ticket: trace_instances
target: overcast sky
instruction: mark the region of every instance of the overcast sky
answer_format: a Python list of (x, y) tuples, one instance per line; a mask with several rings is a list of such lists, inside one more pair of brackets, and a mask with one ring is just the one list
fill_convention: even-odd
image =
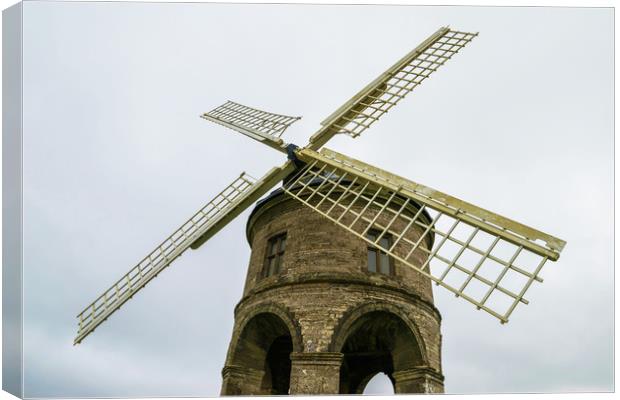
[(506, 325), (441, 289), (435, 290), (436, 303), (442, 314), (443, 366), (447, 393), (613, 391), (613, 13), (612, 9), (268, 5), (26, 2), (24, 6), (24, 351), (26, 396), (218, 396), (222, 369), (232, 329), (234, 307), (240, 298), (250, 252), (244, 233), (248, 210), (197, 251), (189, 251), (77, 347), (71, 345), (77, 329), (75, 315), (244, 170), (257, 177), (284, 161), (282, 154), (227, 129), (200, 119), (198, 115), (230, 100), (269, 111), (305, 117), (286, 132), (285, 139), (303, 146), (324, 118), (385, 69), (442, 25), (481, 35), (360, 138), (336, 137), (328, 147), (453, 195), (568, 241), (558, 263), (548, 263), (542, 273), (544, 284), (535, 283), (528, 293), (529, 305), (518, 307)]

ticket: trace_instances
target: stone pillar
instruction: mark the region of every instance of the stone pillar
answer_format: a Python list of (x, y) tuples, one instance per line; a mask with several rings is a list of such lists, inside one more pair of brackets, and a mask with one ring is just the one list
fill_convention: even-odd
[(289, 394), (339, 394), (340, 369), (344, 354), (336, 352), (310, 352), (308, 353), (291, 353), (290, 357), (292, 362)]
[(442, 374), (427, 366), (420, 366), (412, 368), (398, 371), (396, 371), (392, 374), (395, 385), (395, 393), (444, 393), (444, 388), (443, 384), (444, 378)]
[(261, 387), (264, 371), (251, 368), (234, 365), (224, 366), (222, 373), (223, 381), (222, 386), (221, 395), (248, 395), (261, 394)]

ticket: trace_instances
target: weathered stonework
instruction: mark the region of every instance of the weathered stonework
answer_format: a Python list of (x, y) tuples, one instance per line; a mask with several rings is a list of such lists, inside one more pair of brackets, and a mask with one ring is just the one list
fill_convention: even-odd
[[(311, 394), (362, 393), (369, 380), (377, 373), (384, 372), (393, 381), (396, 393), (442, 393), (440, 315), (434, 306), (430, 279), (394, 259), (395, 277), (367, 271), (368, 244), (280, 191), (257, 205), (248, 222), (247, 234), (252, 250), (243, 296), (235, 310), (235, 324), (223, 374), (222, 394)], [(274, 276), (262, 277), (269, 238), (284, 232), (288, 235), (280, 273)], [(406, 236), (411, 240), (419, 240), (421, 230), (411, 230)], [(425, 253), (413, 254), (421, 265), (425, 260)], [(410, 212), (414, 213), (418, 210), (412, 204)]]
[(290, 384), (290, 393), (299, 394), (339, 393), (339, 375), (343, 357), (343, 353), (319, 352), (304, 352), (302, 353), (291, 353), (292, 366)]

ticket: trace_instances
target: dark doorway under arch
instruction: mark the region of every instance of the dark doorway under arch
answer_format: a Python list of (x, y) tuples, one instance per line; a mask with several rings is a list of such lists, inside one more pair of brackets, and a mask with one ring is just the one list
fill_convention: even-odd
[(287, 395), (289, 390), (290, 382), (291, 364), (290, 355), (293, 349), (291, 335), (284, 335), (275, 339), (267, 352), (265, 364), (265, 374), (263, 380), (263, 388), (270, 390), (269, 394), (276, 395)]
[(360, 317), (351, 325), (341, 350), (344, 356), (340, 374), (340, 394), (361, 394), (370, 380), (378, 373), (382, 372), (389, 378), (395, 387), (395, 382), (393, 376), (394, 372), (410, 368), (423, 363), (419, 347), (414, 335), (402, 319), (394, 314), (384, 311), (374, 311), (365, 314)]
[(267, 312), (256, 315), (248, 321), (238, 339), (232, 354), (231, 364), (245, 373), (246, 378), (241, 382), (237, 382), (233, 385), (224, 386), (223, 395), (243, 395), (252, 394), (275, 395), (285, 395), (289, 394), (291, 366), (290, 355), (293, 350), (293, 342), (291, 334), (287, 326), (280, 317), (272, 313)]

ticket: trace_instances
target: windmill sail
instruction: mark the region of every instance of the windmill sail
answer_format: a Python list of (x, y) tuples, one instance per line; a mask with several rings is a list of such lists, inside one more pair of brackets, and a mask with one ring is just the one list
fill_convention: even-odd
[(271, 113), (242, 105), (228, 100), (226, 103), (208, 112), (201, 115), (201, 117), (234, 130), (281, 151), (285, 152), (281, 137), (285, 130), (293, 123), (302, 118)]
[(355, 138), (368, 128), (438, 69), (479, 34), (455, 31), (445, 27), (440, 29), (369, 84), (333, 113), (321, 123), (323, 127), (310, 139), (312, 149), (317, 150), (333, 136), (339, 133), (345, 133)]
[(257, 200), (293, 170), (292, 163), (288, 162), (284, 166), (273, 169), (258, 181), (243, 173), (214, 198), (209, 202), (143, 259), (133, 268), (78, 314), (78, 332), (73, 344), (78, 344), (89, 334), (136, 293), (167, 267), (189, 247), (197, 248), (229, 222)]
[[(546, 260), (556, 261), (566, 242), (559, 239), (437, 191), (327, 149), (318, 153), (309, 149), (301, 149), (297, 156), (308, 164), (285, 185), (284, 190), (304, 204), (372, 245), (379, 247), (381, 237), (388, 235), (393, 238), (392, 245), (385, 250), (390, 256), (427, 276), (434, 282), (491, 314), (505, 323), (518, 303), (528, 303), (523, 296), (533, 281), (543, 282), (538, 275)], [(381, 234), (368, 236), (370, 229)]]
[[(316, 152), (338, 132), (357, 137), (367, 129), (479, 34), (453, 30), (445, 27), (437, 31), (359, 92), (321, 123), (322, 127), (313, 135), (305, 148), (300, 149), (280, 139), (289, 126), (301, 118), (271, 113), (229, 101), (200, 117), (235, 130), (288, 155), (289, 161), (257, 180), (244, 173), (193, 216), (126, 274), (78, 314), (78, 332), (74, 344), (79, 343), (186, 250), (200, 246), (274, 186), (284, 179), (284, 191), (338, 225), (405, 265), (409, 266), (432, 281), (494, 316), (504, 324), (519, 303), (529, 304), (524, 295), (534, 281), (542, 282), (539, 273), (547, 260), (556, 261), (565, 245), (564, 241), (466, 202), (327, 149)], [(383, 238), (387, 235), (394, 239), (386, 248)]]

